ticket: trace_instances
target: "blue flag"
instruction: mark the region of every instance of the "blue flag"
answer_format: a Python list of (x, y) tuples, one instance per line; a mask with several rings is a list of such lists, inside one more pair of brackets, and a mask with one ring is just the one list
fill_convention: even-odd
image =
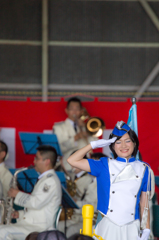
[(127, 124), (134, 132), (135, 130), (135, 132), (138, 137), (138, 133), (137, 118), (137, 108), (136, 104), (133, 104), (129, 111), (129, 118), (128, 119)]
[[(133, 104), (129, 111), (129, 117), (127, 123), (127, 124), (136, 134), (138, 137), (138, 133), (137, 118), (137, 108), (136, 104)], [(136, 156), (136, 159), (139, 159), (139, 151)]]

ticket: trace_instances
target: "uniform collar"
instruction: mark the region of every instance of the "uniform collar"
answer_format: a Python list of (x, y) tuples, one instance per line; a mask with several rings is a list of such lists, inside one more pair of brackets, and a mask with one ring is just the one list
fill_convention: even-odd
[(73, 127), (74, 125), (74, 121), (70, 120), (72, 119), (67, 118), (69, 122)]
[(38, 176), (38, 179), (40, 179), (45, 175), (53, 170), (54, 169), (49, 169), (51, 170), (48, 170)]
[(116, 160), (120, 161), (121, 162), (134, 162), (136, 160), (134, 156), (133, 156), (127, 160), (126, 158), (117, 157)]

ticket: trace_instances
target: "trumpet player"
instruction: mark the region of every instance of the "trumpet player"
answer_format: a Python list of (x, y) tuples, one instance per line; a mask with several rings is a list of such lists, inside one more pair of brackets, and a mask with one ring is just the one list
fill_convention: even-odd
[(72, 171), (72, 167), (67, 163), (67, 159), (70, 155), (73, 152), (87, 145), (90, 141), (96, 140), (98, 139), (91, 136), (88, 136), (88, 135), (85, 128), (85, 124), (80, 118), (82, 114), (82, 104), (79, 98), (75, 97), (73, 97), (68, 100), (66, 109), (65, 110), (67, 116), (66, 120), (61, 122), (57, 123), (54, 124), (53, 129), (54, 132), (57, 136), (63, 156), (63, 164), (64, 168), (68, 171)]
[(17, 218), (17, 223), (13, 224), (5, 225), (0, 225), (0, 240), (14, 240), (12, 239), (20, 240), (24, 240), (28, 234), (35, 231), (40, 232), (54, 228), (54, 223), (57, 211), (61, 202), (61, 187), (60, 182), (54, 170), (54, 167), (56, 163), (57, 155), (56, 151), (53, 147), (46, 145), (42, 145), (37, 148), (37, 152), (34, 161), (35, 170), (40, 173), (38, 181), (35, 185), (33, 190), (31, 194), (24, 193), (18, 189), (11, 188), (8, 193), (9, 197), (14, 198), (14, 203), (19, 206), (24, 207), (24, 210), (16, 211), (12, 212), (12, 217)]
[(12, 178), (12, 174), (11, 173), (7, 168), (5, 165), (5, 160), (7, 159), (8, 151), (8, 147), (5, 142), (4, 143), (1, 139), (0, 142), (0, 180), (2, 185), (3, 191), (3, 198), (6, 199), (8, 191), (10, 187), (10, 183)]

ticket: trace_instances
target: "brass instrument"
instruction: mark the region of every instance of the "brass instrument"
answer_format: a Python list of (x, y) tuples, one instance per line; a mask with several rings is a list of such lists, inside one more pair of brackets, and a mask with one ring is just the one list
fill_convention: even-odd
[(72, 196), (70, 197), (74, 197), (76, 194), (76, 184), (72, 179), (71, 181), (71, 177), (67, 175), (66, 177), (66, 181), (67, 189), (68, 193)]
[(103, 133), (104, 128), (105, 130), (105, 124), (103, 120), (101, 118), (97, 117), (90, 117), (89, 113), (87, 112), (86, 108), (83, 108), (82, 113), (81, 119), (85, 122), (86, 126), (86, 129), (89, 134), (94, 137), (100, 137)]
[(92, 117), (87, 121), (86, 126), (86, 128), (89, 133), (93, 136), (96, 137), (100, 137), (103, 133), (104, 128), (105, 130), (105, 124), (103, 120), (101, 118), (97, 117)]
[[(13, 207), (14, 198), (10, 197), (7, 197), (4, 205), (4, 217), (3, 215), (4, 223), (7, 225), (9, 225), (11, 221), (12, 217), (12, 214), (14, 210)], [(30, 166), (28, 167), (24, 167), (17, 170), (15, 172), (12, 179), (10, 186), (10, 188), (15, 188), (16, 190), (17, 186), (17, 177), (18, 173), (19, 173), (28, 169), (30, 169), (34, 168), (34, 166)]]
[(69, 208), (65, 209), (63, 207), (61, 212), (59, 221), (70, 220), (73, 214), (73, 208)]
[[(67, 172), (65, 170), (66, 176), (66, 180), (67, 190), (71, 197), (74, 197), (76, 194), (76, 184), (71, 178)], [(59, 219), (60, 221), (65, 220), (66, 217), (66, 220), (70, 220), (73, 214), (73, 208), (69, 208), (65, 209), (63, 207), (60, 215), (60, 219)]]

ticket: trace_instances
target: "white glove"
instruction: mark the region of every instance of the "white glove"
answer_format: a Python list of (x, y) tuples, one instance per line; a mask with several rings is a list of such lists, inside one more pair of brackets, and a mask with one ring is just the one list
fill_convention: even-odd
[(108, 140), (102, 139), (96, 141), (92, 141), (90, 142), (92, 149), (99, 148), (101, 148), (109, 145), (114, 142), (116, 142), (114, 141), (118, 138), (117, 137), (113, 137), (113, 138)]
[(142, 233), (142, 236), (137, 238), (139, 239), (137, 240), (148, 240), (150, 233), (150, 229), (144, 229)]

